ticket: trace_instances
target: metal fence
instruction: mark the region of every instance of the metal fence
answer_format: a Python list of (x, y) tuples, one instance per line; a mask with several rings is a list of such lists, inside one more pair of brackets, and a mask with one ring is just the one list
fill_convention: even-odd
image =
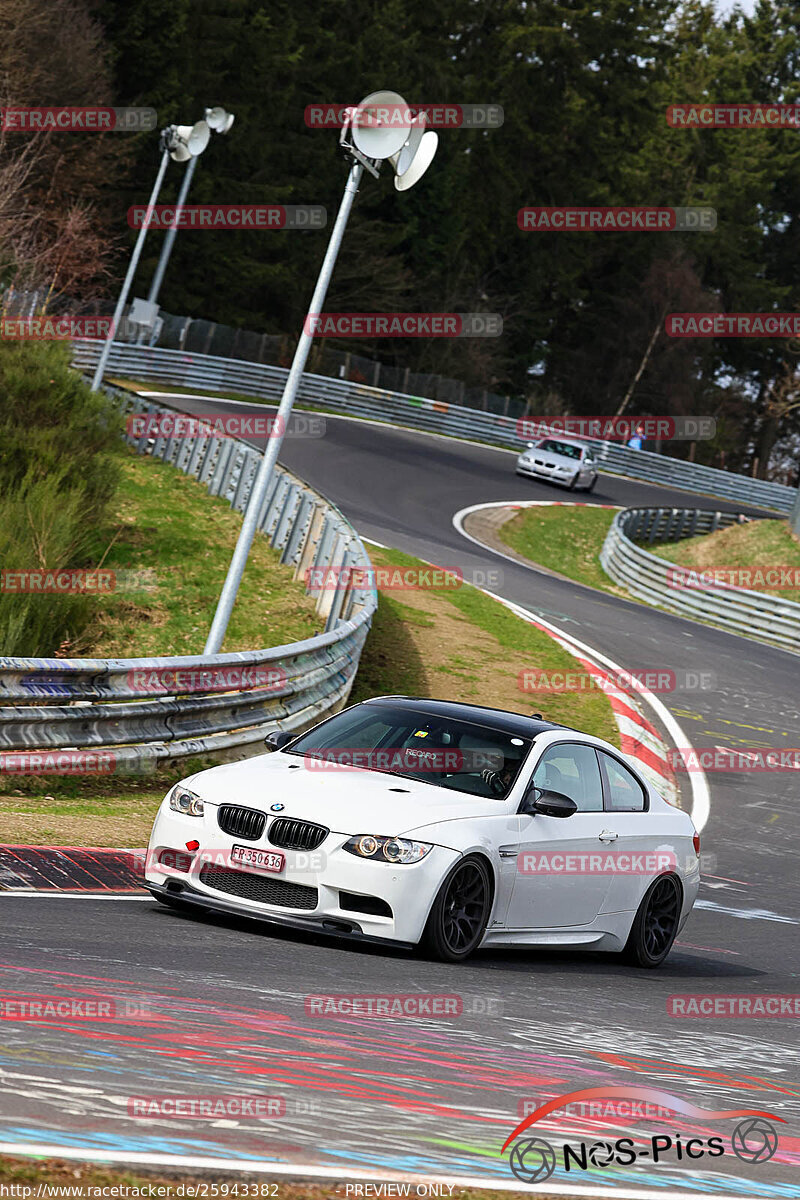
[[(345, 705), (378, 599), (369, 573), (348, 571), (349, 567), (371, 568), (364, 545), (341, 513), (290, 472), (277, 467), (258, 525), (297, 578), (307, 578), (326, 630), (313, 638), (266, 649), (221, 654), (112, 660), (0, 658), (0, 750), (9, 751), (45, 749), (104, 750), (102, 770), (137, 771), (164, 760), (215, 751), (245, 753), (261, 741), (267, 726), (299, 731)], [(245, 507), (261, 455), (238, 440), (203, 436), (180, 438), (127, 437), (133, 446), (193, 476), (239, 511)], [(132, 397), (130, 393), (107, 389), (128, 413), (167, 413), (173, 411)], [(308, 568), (330, 568), (327, 578), (321, 570), (307, 575)]]
[(600, 555), (601, 564), (612, 580), (640, 599), (683, 616), (703, 621), (723, 629), (800, 651), (800, 604), (767, 594), (730, 586), (708, 588), (685, 572), (691, 571), (645, 550), (640, 543), (673, 542), (683, 538), (712, 532), (738, 523), (742, 518), (737, 514), (691, 509), (641, 508), (624, 510), (617, 514), (610, 528)]
[[(512, 449), (521, 450), (527, 441), (517, 419), (312, 374), (303, 374), (299, 392), (299, 404)], [(107, 373), (123, 378), (147, 380), (176, 386), (251, 396), (278, 403), (288, 371), (282, 368), (239, 360), (117, 343), (112, 349)], [(782, 512), (790, 512), (798, 491), (792, 488), (609, 442), (583, 439), (592, 443), (602, 471)], [(96, 364), (101, 343), (86, 340), (74, 344), (74, 364), (86, 370)]]
[[(316, 373), (404, 393), (429, 397), (433, 400), (464, 405), (513, 417), (525, 414), (525, 399), (491, 392), (486, 388), (466, 385), (463, 381), (433, 373), (414, 371), (407, 367), (395, 366), (321, 342), (314, 342), (308, 367)], [(201, 318), (179, 316), (159, 310), (155, 329), (151, 330), (130, 321), (131, 305), (126, 305), (115, 336), (119, 342), (144, 344), (196, 354), (217, 356), (280, 366), (290, 362), (294, 349), (294, 339), (285, 334), (278, 335), (255, 332)], [(0, 306), (7, 315), (31, 316), (40, 311), (79, 313), (86, 307), (67, 297), (50, 295), (47, 289), (32, 291), (0, 288)]]

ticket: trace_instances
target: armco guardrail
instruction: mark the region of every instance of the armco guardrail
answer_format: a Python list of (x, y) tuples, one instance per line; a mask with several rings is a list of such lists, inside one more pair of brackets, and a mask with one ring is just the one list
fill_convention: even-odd
[[(106, 660), (0, 658), (0, 751), (72, 749), (109, 752), (100, 756), (100, 770), (139, 771), (161, 760), (214, 751), (245, 750), (260, 742), (268, 725), (299, 731), (346, 703), (377, 602), (376, 591), (362, 571), (353, 576), (346, 567), (371, 567), (364, 545), (341, 513), (291, 473), (278, 467), (258, 526), (300, 578), (308, 568), (331, 567), (348, 586), (306, 588), (317, 597), (317, 610), (325, 620), (325, 632), (303, 641), (260, 650), (212, 655)], [(128, 438), (134, 445), (206, 483), (210, 493), (228, 499), (235, 509), (244, 509), (261, 455), (240, 441), (200, 436), (185, 438)], [(165, 413), (171, 411), (117, 391), (118, 401), (129, 413)], [(310, 583), (325, 582), (321, 571)]]
[(683, 616), (698, 619), (730, 631), (800, 651), (800, 605), (771, 595), (734, 587), (709, 588), (692, 586), (691, 575), (683, 582), (674, 573), (689, 571), (647, 551), (638, 543), (671, 542), (683, 538), (706, 533), (738, 523), (741, 518), (736, 514), (687, 509), (643, 508), (624, 510), (617, 514), (610, 528), (600, 555), (601, 564), (613, 581), (627, 589), (633, 596)]
[[(414, 397), (323, 376), (305, 374), (300, 384), (299, 403), (415, 429), (420, 429), (520, 450), (526, 441), (517, 434), (517, 420), (470, 408)], [(107, 374), (125, 378), (148, 380), (207, 391), (236, 392), (278, 403), (289, 371), (275, 366), (116, 342), (111, 353)], [(633, 450), (615, 443), (591, 440), (603, 471), (783, 512), (791, 511), (796, 495), (796, 489), (649, 452)], [(87, 340), (74, 344), (74, 364), (84, 369), (95, 366), (101, 343)]]

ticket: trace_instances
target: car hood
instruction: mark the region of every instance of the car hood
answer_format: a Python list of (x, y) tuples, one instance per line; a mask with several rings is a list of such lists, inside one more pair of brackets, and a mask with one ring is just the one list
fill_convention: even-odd
[(527, 452), (527, 457), (537, 459), (551, 465), (565, 467), (575, 467), (580, 465), (580, 460), (571, 458), (551, 451), (547, 451), (534, 449)]
[(308, 767), (310, 761), (299, 756), (275, 752), (231, 764), (217, 766), (186, 779), (183, 783), (210, 805), (235, 804), (272, 814), (272, 804), (285, 805), (279, 815), (318, 822), (341, 834), (373, 833), (394, 836), (440, 821), (503, 814), (504, 802), (448, 790), (395, 775), (359, 769), (333, 768), (327, 764)]

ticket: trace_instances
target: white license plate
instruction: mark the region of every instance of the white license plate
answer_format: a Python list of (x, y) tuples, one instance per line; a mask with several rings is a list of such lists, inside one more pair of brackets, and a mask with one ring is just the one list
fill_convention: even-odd
[(285, 856), (281, 853), (235, 844), (232, 848), (230, 854), (231, 862), (244, 869), (258, 872), (263, 871), (271, 873), (280, 873), (285, 865)]

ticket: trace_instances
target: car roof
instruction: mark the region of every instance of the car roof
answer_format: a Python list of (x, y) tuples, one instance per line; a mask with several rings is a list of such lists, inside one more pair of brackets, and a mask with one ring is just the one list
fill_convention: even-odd
[(566, 728), (538, 717), (466, 703), (397, 695), (371, 697), (365, 704), (376, 704), (390, 702), (395, 706), (425, 715), (462, 720), (490, 727), (501, 732), (531, 738), (548, 731)]

